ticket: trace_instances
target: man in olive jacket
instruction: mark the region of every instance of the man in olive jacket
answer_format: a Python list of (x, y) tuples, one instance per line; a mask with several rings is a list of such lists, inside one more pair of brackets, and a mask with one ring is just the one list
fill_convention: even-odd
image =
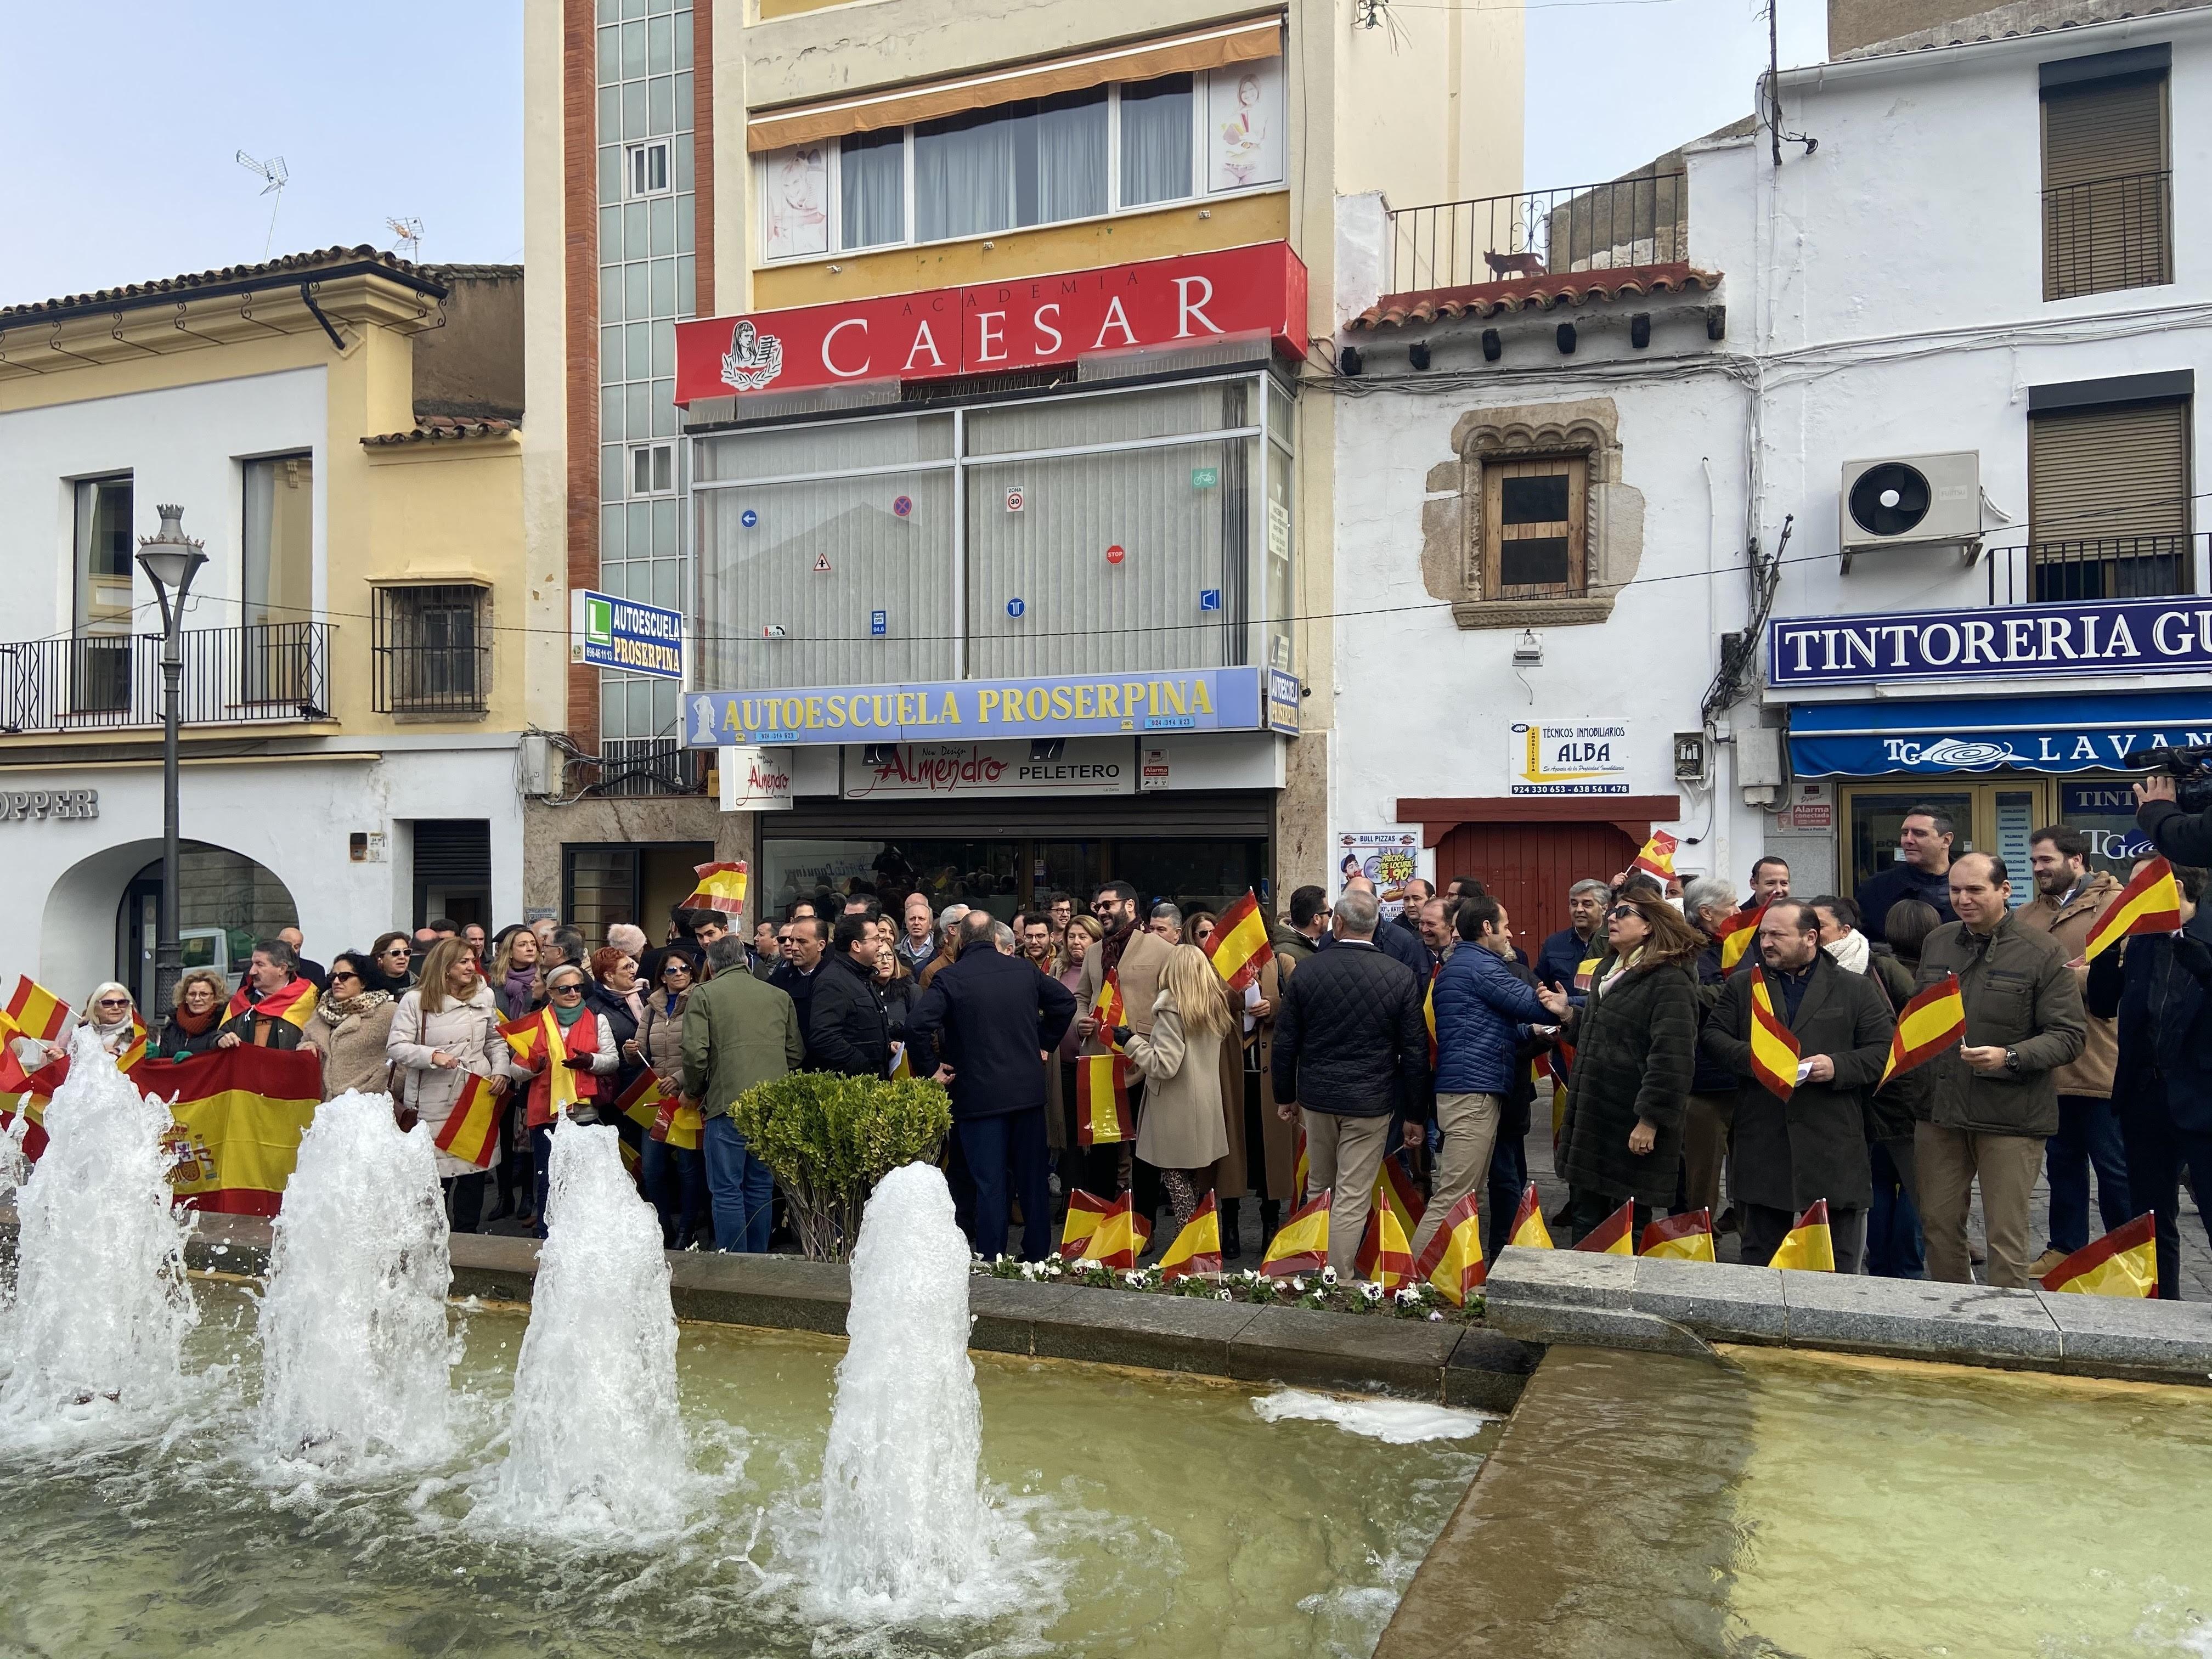
[[(1818, 1200), (1827, 1200), (1836, 1271), (1859, 1273), (1871, 1187), (1865, 1109), (1883, 1070), (1894, 1027), (1887, 999), (1869, 977), (1842, 969), (1820, 946), (1819, 918), (1811, 904), (1783, 900), (1769, 906), (1758, 930), (1761, 966), (1727, 980), (1702, 1039), (1705, 1053), (1741, 1078), (1734, 1107), (1729, 1188), (1741, 1215), (1741, 1259), (1747, 1265), (1765, 1266), (1803, 1211)], [(1803, 1077), (1785, 1103), (1757, 1080), (1751, 1064), (1752, 987), (1755, 977), (1765, 981), (1775, 1012), (1797, 1040)]]
[(705, 947), (713, 977), (691, 991), (686, 1007), (680, 1044), (685, 1076), (698, 1091), (689, 1102), (703, 1113), (702, 1144), (718, 1250), (764, 1253), (769, 1246), (774, 1188), (772, 1174), (750, 1151), (728, 1115), (730, 1104), (753, 1085), (784, 1076), (799, 1066), (806, 1053), (792, 997), (748, 973), (743, 942), (726, 934)]
[(1917, 983), (1923, 989), (1957, 973), (1966, 1018), (1963, 1045), (1928, 1062), (1932, 1121), (1917, 1124), (1915, 1146), (1929, 1278), (1942, 1282), (1972, 1283), (1966, 1231), (1973, 1182), (1979, 1178), (1988, 1245), (1988, 1278), (1992, 1285), (2025, 1289), (2031, 1283), (2030, 1201), (2045, 1140), (2060, 1127), (2056, 1073), (2082, 1053), (2087, 1033), (2081, 991), (2058, 944), (2020, 922), (2008, 908), (2009, 876), (2001, 858), (1972, 852), (1951, 863), (1948, 886), (1960, 922), (1936, 929), (1925, 942)]

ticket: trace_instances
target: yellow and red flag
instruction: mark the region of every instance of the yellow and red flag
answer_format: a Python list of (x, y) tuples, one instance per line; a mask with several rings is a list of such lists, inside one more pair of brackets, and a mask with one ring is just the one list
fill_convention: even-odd
[(296, 1159), (298, 1144), (321, 1101), (321, 1059), (311, 1050), (283, 1051), (246, 1044), (175, 1060), (148, 1059), (133, 1073), (134, 1085), (150, 1094), (170, 1098), (173, 1125), (168, 1139), (176, 1158), (170, 1182), (179, 1201), (209, 1212), (267, 1217), (275, 1215)]
[(2179, 890), (2171, 863), (2162, 856), (2149, 860), (2126, 884), (2091, 927), (2084, 949), (2084, 958), (2093, 959), (2123, 938), (2136, 934), (2170, 933), (2180, 930)]
[(2146, 1212), (2069, 1255), (2039, 1282), (2045, 1290), (2127, 1297), (2155, 1297), (2158, 1289), (2154, 1212)]
[(1717, 1262), (1711, 1209), (1703, 1209), (1651, 1221), (1644, 1230), (1639, 1254), (1644, 1256), (1711, 1262)]
[(1268, 1277), (1285, 1277), (1319, 1271), (1328, 1264), (1330, 1192), (1325, 1190), (1292, 1213), (1269, 1243), (1262, 1260), (1261, 1273)]
[(1294, 1144), (1294, 1162), (1293, 1199), (1294, 1207), (1305, 1200), (1310, 1178), (1310, 1169), (1306, 1136), (1301, 1121), (1296, 1127)]
[(1472, 1191), (1463, 1195), (1448, 1212), (1444, 1220), (1414, 1266), (1413, 1276), (1416, 1282), (1429, 1284), (1455, 1306), (1464, 1306), (1468, 1297), (1486, 1282), (1487, 1266), (1483, 1255), (1477, 1197)]
[(1577, 1251), (1630, 1256), (1634, 1254), (1633, 1222), (1634, 1204), (1632, 1199), (1571, 1248)]
[(45, 1109), (51, 1097), (44, 1094), (0, 1094), (0, 1136), (10, 1132), (18, 1115), (27, 1120), (21, 1145), (27, 1158), (35, 1164), (42, 1155), (48, 1139), (44, 1125)]
[[(550, 1070), (548, 1108), (551, 1116), (562, 1115), (580, 1101), (575, 1073), (562, 1060), (579, 1056), (572, 1049), (551, 1007), (500, 1025), (499, 1030), (518, 1060), (532, 1071)], [(570, 1033), (586, 1030), (585, 1022), (580, 1018)]]
[(1127, 1061), (1116, 1054), (1080, 1055), (1076, 1061), (1078, 1145), (1082, 1148), (1125, 1143), (1133, 1139), (1134, 1133), (1127, 1085)]
[(1088, 1257), (1108, 1267), (1132, 1268), (1148, 1244), (1152, 1227), (1148, 1218), (1133, 1212), (1133, 1193), (1124, 1191), (1102, 1215), (1085, 1251)]
[(1750, 994), (1752, 1015), (1749, 1041), (1751, 1064), (1755, 1079), (1784, 1103), (1790, 1099), (1796, 1085), (1800, 1053), (1799, 1042), (1775, 1011), (1764, 970), (1753, 970)]
[(1917, 994), (1899, 1011), (1888, 1055), (1877, 1087), (1960, 1044), (1966, 1030), (1966, 1017), (1957, 975), (1952, 974)]
[(748, 866), (744, 860), (732, 862), (709, 863), (694, 866), (697, 884), (682, 908), (714, 910), (734, 916), (743, 914), (748, 884)]
[(474, 1073), (466, 1073), (460, 1094), (433, 1140), (438, 1150), (478, 1169), (489, 1168), (497, 1148), (501, 1098), (492, 1093), (486, 1079)]
[(17, 1033), (46, 1042), (56, 1042), (70, 1012), (67, 1004), (27, 976), (20, 975), (4, 1011)]
[(1355, 1273), (1359, 1279), (1381, 1283), (1386, 1290), (1395, 1290), (1412, 1276), (1413, 1267), (1408, 1235), (1400, 1223), (1398, 1213), (1389, 1204), (1378, 1203), (1372, 1206), (1355, 1263)]
[(1214, 1194), (1210, 1189), (1158, 1263), (1164, 1284), (1172, 1284), (1192, 1275), (1218, 1275), (1222, 1268), (1220, 1228)]
[(1550, 1249), (1554, 1247), (1542, 1213), (1536, 1184), (1532, 1180), (1526, 1186), (1518, 1206), (1507, 1243), (1510, 1246)]
[(1814, 1201), (1784, 1240), (1767, 1265), (1772, 1267), (1806, 1271), (1836, 1271), (1827, 1201), (1824, 1199)]
[(132, 1073), (138, 1064), (147, 1058), (149, 1040), (146, 1026), (134, 1009), (131, 1040), (118, 1058), (118, 1068), (126, 1075)]
[(1737, 911), (1713, 929), (1713, 937), (1720, 947), (1722, 969), (1724, 974), (1733, 970), (1756, 942), (1758, 930), (1766, 907), (1762, 906), (1749, 911)]
[(616, 1102), (617, 1109), (639, 1127), (649, 1133), (659, 1120), (663, 1102), (673, 1097), (661, 1088), (658, 1076), (649, 1066), (641, 1071)]
[(1067, 1261), (1086, 1257), (1089, 1243), (1095, 1235), (1103, 1217), (1112, 1206), (1109, 1202), (1080, 1189), (1071, 1189), (1059, 1255)]
[(1096, 1024), (1095, 1038), (1109, 1052), (1118, 1054), (1127, 1052), (1114, 1035), (1115, 1030), (1127, 1023), (1126, 1006), (1115, 969), (1104, 976), (1090, 1012)]
[(248, 984), (242, 984), (230, 1000), (226, 1010), (226, 1018), (234, 1018), (252, 1010), (260, 1016), (282, 1019), (303, 1030), (318, 1002), (313, 981), (296, 976), (276, 992), (256, 998)]
[(1273, 957), (1267, 923), (1254, 891), (1250, 889), (1222, 913), (1203, 947), (1222, 980), (1231, 989), (1241, 992), (1255, 980), (1261, 969)]
[(1663, 882), (1674, 880), (1676, 877), (1673, 857), (1679, 844), (1676, 836), (1662, 830), (1655, 830), (1633, 859), (1632, 868), (1646, 872)]
[(644, 1130), (647, 1139), (687, 1151), (696, 1150), (700, 1143), (703, 1117), (696, 1106), (685, 1106), (678, 1092), (666, 1089), (653, 1069), (647, 1068), (638, 1074), (617, 1103), (623, 1115)]
[(1441, 974), (1441, 963), (1432, 964), (1431, 977), (1424, 989), (1423, 1014), (1426, 1033), (1428, 1062), (1431, 1073), (1437, 1070), (1439, 1054), (1434, 994), (1436, 979)]
[(1391, 1207), (1405, 1236), (1410, 1239), (1425, 1215), (1426, 1200), (1414, 1179), (1395, 1155), (1384, 1157), (1372, 1197), (1376, 1206)]

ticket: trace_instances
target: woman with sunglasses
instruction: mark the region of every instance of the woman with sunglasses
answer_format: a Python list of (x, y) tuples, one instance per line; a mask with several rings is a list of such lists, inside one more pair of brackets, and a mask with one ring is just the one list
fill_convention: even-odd
[(1695, 1066), (1699, 1018), (1695, 964), (1705, 939), (1661, 896), (1638, 890), (1621, 896), (1606, 913), (1607, 950), (1594, 973), (1586, 1004), (1575, 1009), (1564, 991), (1546, 988), (1537, 994), (1561, 1024), (1561, 1039), (1576, 1048), (1561, 1139), (1560, 1170), (1571, 1187), (1570, 1231), (1577, 1242), (1632, 1199), (1632, 1248), (1654, 1209), (1673, 1205), (1681, 1163), (1687, 1100)]
[[(641, 1151), (641, 1183), (660, 1218), (665, 1245), (682, 1249), (703, 1235), (707, 1248), (712, 1248), (711, 1213), (702, 1149), (676, 1146), (647, 1136)], [(638, 1053), (653, 1070), (665, 1095), (674, 1098), (688, 1093), (681, 1049), (682, 1029), (694, 981), (693, 965), (686, 954), (672, 950), (661, 956), (659, 985), (643, 994), (643, 1009), (635, 1041)]]
[(386, 1091), (392, 1070), (387, 1048), (398, 1005), (390, 992), (368, 987), (368, 953), (347, 950), (332, 957), (326, 975), (327, 988), (307, 1020), (301, 1046), (319, 1054), (323, 1068), (323, 1099), (327, 1102), (349, 1091), (368, 1093)]
[(565, 1068), (572, 1076), (577, 1103), (568, 1113), (580, 1125), (595, 1125), (604, 1121), (596, 1105), (603, 1095), (602, 1078), (611, 1078), (618, 1067), (618, 1054), (611, 1026), (586, 1006), (587, 979), (581, 965), (563, 962), (545, 975), (548, 1004), (562, 1038), (560, 1053), (540, 1054), (534, 1067), (512, 1057), (506, 1062), (510, 1074), (528, 1080), (526, 1115), (535, 1169), (535, 1231), (542, 1238), (545, 1233), (544, 1213), (555, 1117), (550, 1082), (556, 1068)]
[(373, 946), (368, 988), (384, 989), (396, 998), (416, 981), (410, 969), (411, 954), (409, 934), (394, 931), (379, 936)]
[[(471, 1076), (485, 1079), (484, 1086), (496, 1097), (509, 1087), (504, 1058), (507, 1051), (490, 987), (480, 977), (473, 949), (464, 938), (448, 937), (434, 945), (424, 958), (422, 981), (400, 996), (390, 1028), (386, 1053), (399, 1078), (395, 1100), (404, 1127), (419, 1120), (434, 1135), (443, 1127)], [(495, 1146), (491, 1166), (481, 1168), (441, 1152), (436, 1154), (436, 1168), (447, 1193), (453, 1231), (469, 1234), (478, 1230), (486, 1185), (500, 1155)]]
[[(85, 1023), (94, 1031), (103, 1049), (112, 1057), (119, 1058), (134, 1042), (139, 1028), (134, 1002), (129, 989), (117, 981), (106, 981), (94, 988), (88, 1000), (89, 1017)], [(55, 1058), (66, 1052), (66, 1045), (55, 1051)]]

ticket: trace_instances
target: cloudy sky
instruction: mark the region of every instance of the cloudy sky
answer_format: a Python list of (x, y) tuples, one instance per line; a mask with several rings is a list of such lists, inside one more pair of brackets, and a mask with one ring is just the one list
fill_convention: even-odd
[[(521, 258), (520, 0), (466, 0), (426, 13), (422, 27), (365, 28), (356, 9), (318, 0), (287, 6), (219, 0), (114, 0), (98, 9), (99, 73), (18, 73), (0, 105), (0, 153), (10, 157), (9, 233), (0, 236), (0, 304), (260, 259), (265, 246), (278, 252), (365, 241), (392, 246), (387, 218), (420, 219), (428, 260), (513, 261)], [(1527, 7), (1528, 188), (1573, 185), (1610, 176), (1746, 113), (1766, 51), (1765, 24), (1753, 0), (1535, 0)], [(9, 60), (20, 66), (78, 63), (86, 44), (83, 9), (42, 5), (19, 8), (9, 27)], [(1820, 58), (1824, 12), (1802, 0), (1782, 0), (1784, 64)], [(290, 173), (273, 225), (260, 179), (234, 161), (239, 150), (259, 161), (281, 155)], [(1505, 0), (1419, 0), (1424, 10), (1449, 3), (1483, 9)]]

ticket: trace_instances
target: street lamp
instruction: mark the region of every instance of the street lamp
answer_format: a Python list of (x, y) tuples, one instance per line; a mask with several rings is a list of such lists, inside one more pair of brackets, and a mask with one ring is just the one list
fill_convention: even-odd
[(181, 672), (181, 627), (185, 602), (192, 581), (206, 558), (203, 543), (185, 537), (181, 529), (182, 506), (159, 505), (160, 531), (155, 537), (141, 538), (137, 560), (154, 585), (163, 622), (161, 666), (163, 688), (163, 834), (162, 886), (155, 963), (155, 995), (149, 1019), (172, 1005), (182, 967), (179, 907), (179, 725)]

